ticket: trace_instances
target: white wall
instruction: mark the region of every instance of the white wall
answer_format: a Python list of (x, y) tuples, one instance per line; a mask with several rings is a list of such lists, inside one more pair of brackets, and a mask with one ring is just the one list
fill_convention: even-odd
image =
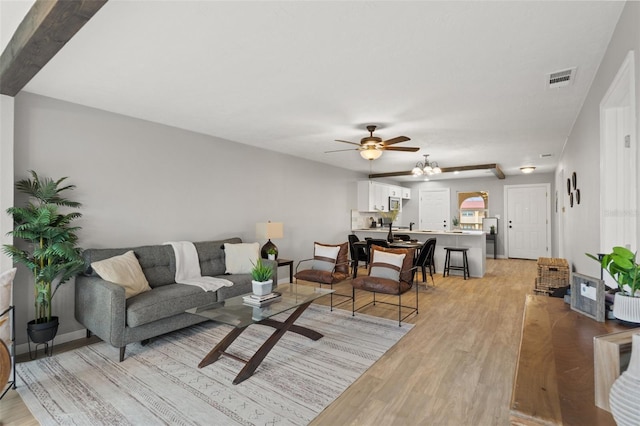
[[(0, 244), (13, 244), (13, 237), (5, 235), (14, 228), (12, 218), (4, 213), (9, 207), (13, 206), (14, 194), (13, 196), (14, 175), (13, 171), (14, 107), (14, 98), (4, 95), (0, 95)], [(3, 272), (13, 267), (11, 259), (4, 255), (0, 255), (0, 272)]]
[[(597, 277), (601, 274), (596, 262), (587, 258), (584, 253), (598, 253), (600, 246), (599, 232), (600, 228), (600, 161), (599, 157), (600, 143), (600, 128), (599, 105), (629, 51), (634, 49), (636, 58), (640, 58), (640, 2), (626, 2), (626, 4), (601, 64), (569, 137), (556, 174), (556, 181), (562, 179), (559, 172), (564, 171), (564, 181), (575, 171), (578, 177), (578, 186), (581, 191), (581, 205), (569, 208), (565, 189), (563, 193), (565, 206), (562, 235), (564, 257), (568, 259), (574, 271)], [(640, 105), (640, 64), (636, 60), (635, 76), (636, 94), (636, 105)], [(635, 122), (640, 124), (640, 116)], [(636, 135), (640, 134), (636, 129)]]
[[(81, 247), (122, 247), (161, 243), (172, 240), (200, 241), (238, 236), (247, 241), (255, 241), (255, 223), (269, 220), (284, 222), (284, 239), (274, 241), (283, 257), (297, 260), (312, 257), (313, 241), (344, 242), (350, 230), (350, 210), (356, 207), (356, 181), (364, 177), (353, 172), (208, 136), (22, 92), (15, 99), (15, 180), (25, 178), (30, 168), (45, 176), (56, 178), (69, 176), (68, 183), (77, 185), (71, 196), (83, 203), (80, 238)], [(19, 343), (27, 341), (23, 326), (33, 315), (31, 284), (26, 269), (20, 268), (15, 287), (18, 315)], [(80, 326), (73, 318), (73, 282), (69, 282), (54, 299), (54, 312), (62, 318), (59, 334), (79, 330)], [(289, 271), (283, 268), (279, 272), (282, 278)]]

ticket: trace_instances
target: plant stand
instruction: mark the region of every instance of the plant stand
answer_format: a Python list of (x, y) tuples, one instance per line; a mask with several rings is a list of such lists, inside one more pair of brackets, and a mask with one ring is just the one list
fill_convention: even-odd
[[(43, 352), (45, 356), (52, 356), (53, 352), (54, 340), (57, 333), (59, 322), (58, 317), (53, 316), (49, 322), (45, 323), (36, 323), (34, 319), (27, 324), (27, 330), (29, 354), (31, 360), (37, 359), (38, 346), (43, 346)], [(32, 354), (31, 343), (35, 343), (35, 349)]]
[(30, 360), (34, 360), (37, 359), (38, 349), (39, 347), (43, 347), (43, 356), (51, 357), (53, 353), (54, 339), (47, 342), (39, 343), (34, 343), (34, 350), (32, 354), (31, 345), (32, 344), (31, 339), (28, 339), (28, 343), (29, 353)]
[(0, 318), (5, 316), (5, 314), (9, 316), (11, 332), (11, 341), (9, 350), (10, 356), (10, 365), (11, 371), (10, 376), (11, 380), (7, 381), (4, 385), (4, 389), (0, 395), (1, 400), (10, 389), (16, 389), (16, 374), (15, 351), (15, 306), (10, 306), (0, 314)]

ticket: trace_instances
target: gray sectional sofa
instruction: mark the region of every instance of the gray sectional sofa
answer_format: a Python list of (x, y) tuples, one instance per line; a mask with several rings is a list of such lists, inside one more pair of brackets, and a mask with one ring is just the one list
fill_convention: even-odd
[[(205, 321), (203, 317), (187, 313), (185, 310), (246, 293), (251, 292), (251, 274), (226, 275), (224, 243), (241, 243), (241, 238), (230, 238), (225, 240), (194, 243), (197, 251), (202, 275), (221, 277), (231, 281), (235, 284), (230, 287), (223, 287), (215, 292), (205, 292), (199, 287), (175, 283), (176, 262), (173, 248), (169, 245), (158, 245), (129, 248), (105, 249), (88, 249), (84, 251), (85, 267), (84, 273), (76, 278), (75, 289), (75, 317), (87, 330), (87, 336), (93, 333), (109, 344), (120, 349), (120, 362), (124, 359), (126, 344), (144, 341), (153, 337)], [(125, 300), (125, 291), (123, 287), (101, 279), (91, 268), (91, 263), (123, 254), (129, 250), (133, 250), (152, 289)], [(274, 283), (277, 283), (277, 262), (264, 259), (264, 263), (272, 267)]]

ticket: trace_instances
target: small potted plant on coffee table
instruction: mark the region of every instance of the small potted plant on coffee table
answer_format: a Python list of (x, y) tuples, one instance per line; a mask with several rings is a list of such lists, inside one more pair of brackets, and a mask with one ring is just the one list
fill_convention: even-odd
[(254, 294), (260, 296), (269, 294), (272, 290), (272, 286), (273, 282), (272, 277), (273, 271), (271, 267), (262, 263), (262, 258), (258, 257), (257, 261), (253, 264), (254, 266), (251, 271), (252, 279), (252, 289)]

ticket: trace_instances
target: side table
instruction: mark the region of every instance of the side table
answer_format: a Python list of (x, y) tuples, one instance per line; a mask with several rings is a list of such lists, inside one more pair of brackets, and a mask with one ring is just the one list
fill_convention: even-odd
[(490, 234), (486, 234), (486, 240), (488, 241), (492, 241), (493, 243), (493, 258), (496, 259), (497, 245), (497, 234), (492, 234), (488, 233)]
[(293, 284), (293, 260), (281, 258), (277, 258), (279, 259), (276, 259), (278, 267), (287, 266), (289, 267), (289, 278), (290, 278), (289, 282)]

